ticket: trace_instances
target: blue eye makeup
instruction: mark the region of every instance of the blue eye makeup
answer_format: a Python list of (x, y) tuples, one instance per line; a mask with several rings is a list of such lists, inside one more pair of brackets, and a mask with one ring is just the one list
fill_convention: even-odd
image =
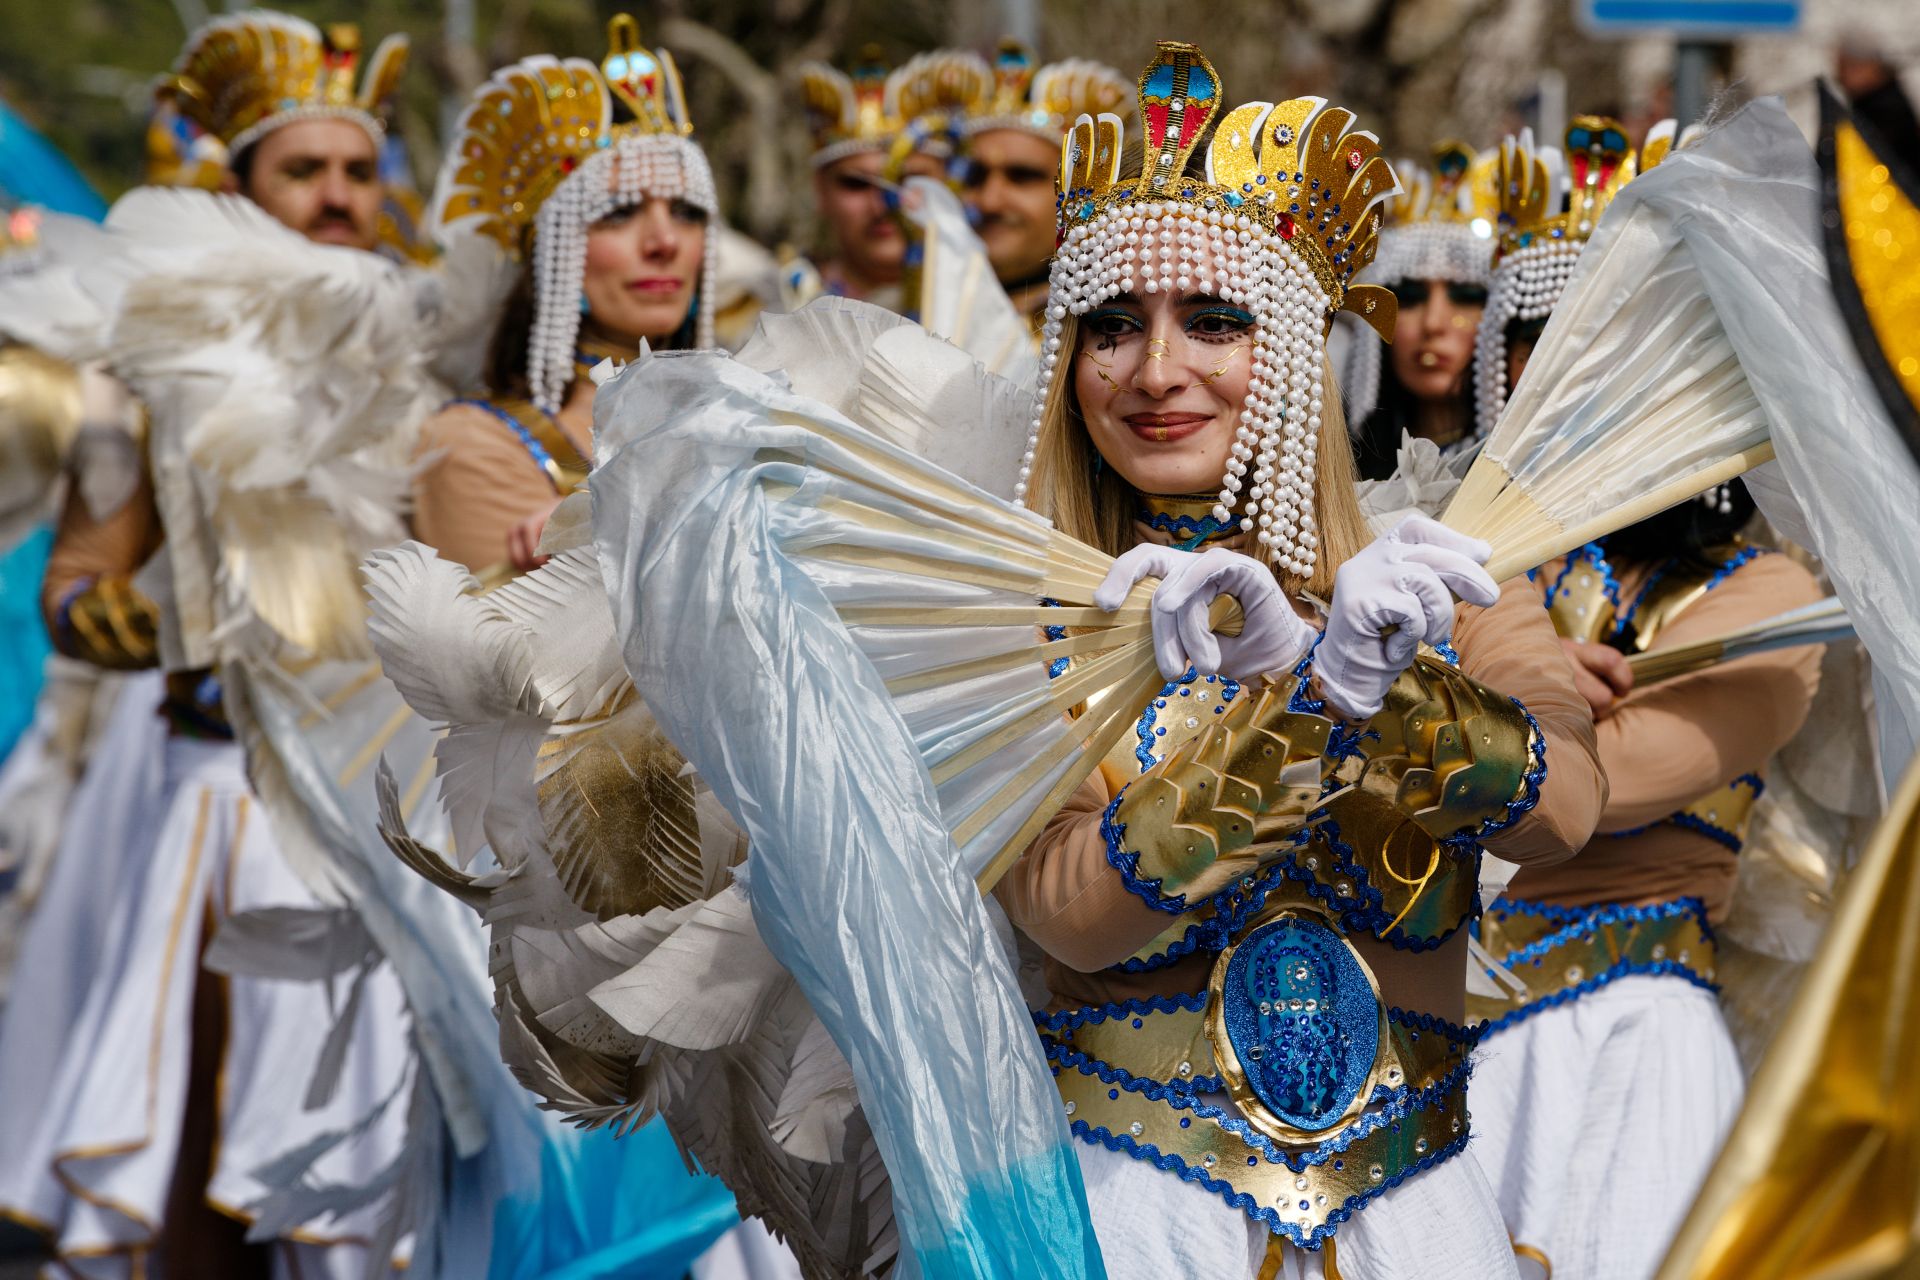
[(1256, 325), (1256, 319), (1251, 313), (1239, 307), (1226, 304), (1206, 306), (1187, 319), (1184, 328), (1193, 338), (1204, 341), (1216, 341), (1236, 339)]
[(1091, 328), (1097, 327), (1105, 323), (1117, 321), (1129, 327), (1137, 329), (1143, 326), (1139, 317), (1122, 308), (1114, 307), (1099, 308), (1086, 316), (1082, 324)]

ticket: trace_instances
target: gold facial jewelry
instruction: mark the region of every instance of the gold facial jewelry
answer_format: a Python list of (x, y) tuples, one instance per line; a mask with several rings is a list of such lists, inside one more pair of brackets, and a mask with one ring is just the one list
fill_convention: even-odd
[(1456, 314), (1451, 317), (1451, 324), (1453, 328), (1463, 330), (1474, 327), (1474, 323), (1471, 318), (1464, 314)]
[(1427, 369), (1435, 368), (1439, 363), (1439, 357), (1433, 351), (1422, 351), (1418, 354), (1417, 361), (1420, 368)]
[(1088, 350), (1081, 353), (1094, 368), (1098, 378), (1115, 391), (1120, 390), (1118, 384), (1108, 371), (1112, 368), (1111, 362), (1102, 362)]
[(1151, 360), (1163, 360), (1167, 358), (1168, 352), (1168, 344), (1165, 339), (1155, 338), (1149, 340), (1146, 359)]
[(1228, 352), (1226, 356), (1204, 379), (1210, 383), (1215, 382), (1225, 375), (1231, 365), (1233, 358), (1246, 348), (1237, 346)]

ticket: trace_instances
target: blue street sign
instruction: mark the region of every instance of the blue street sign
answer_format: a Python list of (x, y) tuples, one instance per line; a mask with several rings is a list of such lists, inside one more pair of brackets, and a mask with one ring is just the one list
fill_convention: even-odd
[(1799, 26), (1802, 6), (1798, 0), (1580, 0), (1579, 15), (1582, 25), (1593, 34), (1619, 36), (1659, 32), (1688, 36), (1713, 36), (1728, 37), (1753, 34), (1776, 34), (1793, 31)]

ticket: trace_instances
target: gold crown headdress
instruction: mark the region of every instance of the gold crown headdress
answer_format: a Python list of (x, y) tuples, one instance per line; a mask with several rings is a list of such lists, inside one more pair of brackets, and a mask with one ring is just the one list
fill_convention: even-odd
[(1001, 40), (992, 66), (992, 87), (984, 99), (969, 105), (966, 127), (969, 134), (1001, 129), (1018, 129), (1056, 143), (1078, 115), (1131, 114), (1130, 86), (1125, 77), (1111, 67), (1090, 60), (1073, 58), (1039, 66), (1031, 48), (1011, 38)]
[(984, 59), (967, 50), (935, 50), (916, 55), (888, 76), (885, 93), (887, 114), (900, 125), (890, 145), (892, 163), (897, 166), (910, 152), (922, 151), (951, 160), (962, 146), (966, 121), (974, 109), (988, 98), (993, 76)]
[(892, 112), (889, 90), (889, 70), (881, 60), (877, 46), (867, 46), (850, 74), (821, 62), (809, 62), (800, 68), (803, 101), (815, 149), (811, 162), (819, 167), (859, 152), (886, 150), (904, 123)]
[(1434, 149), (1431, 168), (1404, 159), (1393, 167), (1403, 190), (1386, 204), (1378, 251), (1364, 279), (1389, 287), (1405, 279), (1432, 279), (1484, 285), (1491, 279), (1489, 248), (1498, 205), (1493, 180), (1499, 153), (1490, 151), (1479, 157), (1463, 143), (1447, 140)]
[(361, 125), (378, 144), (383, 139), (382, 106), (395, 90), (406, 64), (409, 43), (403, 35), (391, 35), (379, 45), (356, 86), (361, 50), (359, 29), (351, 23), (331, 24), (325, 31), (304, 20), (266, 10), (215, 18), (190, 39), (160, 92), (171, 97), (181, 114), (223, 145), (227, 156), (236, 155), (279, 125), (306, 118), (344, 118)]
[[(488, 236), (515, 255), (533, 254), (537, 297), (528, 377), (536, 405), (554, 413), (572, 375), (587, 227), (612, 211), (652, 198), (683, 199), (714, 217), (720, 211), (708, 161), (692, 138), (680, 78), (669, 53), (640, 47), (637, 23), (624, 13), (608, 22), (609, 52), (599, 66), (580, 58), (530, 57), (496, 71), (466, 108), (436, 184), (431, 220), (438, 236), (465, 230)], [(696, 345), (712, 346), (715, 256), (719, 239), (717, 226), (706, 234), (706, 259), (696, 300)], [(626, 118), (615, 121), (616, 104)]]
[(1579, 255), (1611, 202), (1636, 174), (1661, 162), (1674, 144), (1675, 121), (1664, 120), (1650, 128), (1639, 156), (1629, 147), (1623, 125), (1607, 116), (1575, 116), (1565, 132), (1566, 154), (1549, 147), (1535, 148), (1530, 129), (1503, 141), (1496, 163), (1497, 223), (1492, 282), (1475, 341), (1475, 436), (1485, 435), (1497, 421), (1508, 397), (1506, 330), (1513, 323), (1546, 319), (1570, 282)]
[[(1222, 523), (1236, 517), (1290, 572), (1310, 577), (1318, 555), (1313, 495), (1327, 328), (1337, 310), (1350, 309), (1391, 340), (1395, 297), (1383, 287), (1349, 283), (1374, 254), (1383, 202), (1398, 192), (1397, 178), (1372, 134), (1352, 129), (1354, 115), (1317, 97), (1245, 104), (1225, 113), (1219, 76), (1197, 47), (1163, 41), (1138, 82), (1138, 105), (1146, 141), (1141, 172), (1121, 175), (1124, 123), (1112, 114), (1079, 117), (1063, 141), (1059, 214), (1061, 244), (1053, 265), (1042, 350), (1041, 395), (1055, 395), (1064, 321), (1119, 293), (1198, 290), (1253, 309), (1260, 337), (1253, 347), (1248, 402), (1213, 514)], [(1208, 127), (1215, 127), (1202, 179), (1187, 175), (1186, 164)], [(1015, 495), (1024, 500), (1034, 451), (1031, 440)], [(1239, 512), (1241, 483), (1253, 467), (1246, 511)], [(1041, 411), (1033, 421), (1035, 441), (1046, 414)]]

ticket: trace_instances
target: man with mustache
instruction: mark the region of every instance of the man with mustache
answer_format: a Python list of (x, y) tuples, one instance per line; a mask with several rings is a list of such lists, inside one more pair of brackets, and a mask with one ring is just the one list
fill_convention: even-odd
[(1055, 247), (1055, 187), (1062, 137), (1077, 115), (1108, 112), (1125, 116), (1131, 109), (1132, 86), (1112, 68), (1079, 58), (1036, 67), (1034, 51), (1011, 39), (1003, 40), (994, 61), (992, 98), (978, 105), (967, 125), (969, 161), (966, 170), (966, 200), (978, 218), (976, 227), (997, 276), (1018, 309), (1027, 314), (1037, 330), (1044, 311), (1049, 267)]
[(902, 129), (888, 85), (892, 79), (875, 46), (867, 46), (850, 74), (823, 63), (809, 63), (801, 69), (803, 101), (815, 148), (812, 158), (814, 199), (829, 251), (816, 263), (793, 259), (782, 275), (787, 306), (796, 308), (821, 293), (860, 299), (898, 311), (903, 306), (902, 279), (907, 243), (905, 231), (892, 210), (885, 173), (890, 145)]
[[(277, 980), (208, 968), (205, 951), (224, 921), (252, 911), (311, 911), (319, 899), (269, 825), (231, 721), (223, 663), (234, 642), (213, 623), (231, 603), (240, 552), (209, 546), (205, 506), (236, 498), (216, 460), (183, 468), (179, 440), (198, 427), (156, 397), (149, 437), (152, 453), (129, 499), (105, 516), (71, 496), (59, 523), (40, 598), (57, 648), (71, 657), (110, 669), (164, 668), (164, 791), (140, 828), (142, 878), (98, 885), (114, 902), (116, 963), (99, 967), (52, 1079), (23, 1081), (7, 1073), (11, 1103), (0, 1118), (0, 1208), (42, 1226), (57, 1257), (93, 1257), (88, 1274), (143, 1274), (153, 1261), (168, 1275), (383, 1274), (406, 1263), (407, 1244), (369, 1248), (387, 1201), (375, 1190), (358, 1210), (314, 1209), (249, 1243), (246, 1230), (267, 1190), (262, 1170), (331, 1129), (360, 1136), (311, 1164), (308, 1177), (361, 1191), (402, 1148), (406, 1109), (386, 1106), (413, 1070), (402, 996), (391, 966), (369, 966), (344, 1018), (352, 1029), (332, 1091), (308, 1091), (347, 989), (328, 980)], [(363, 59), (357, 29), (258, 11), (215, 19), (191, 36), (160, 96), (192, 126), (200, 160), (225, 163), (219, 184), (315, 244), (373, 251), (381, 205), (379, 112), (405, 67), (405, 41), (397, 36)], [(142, 234), (191, 238), (191, 219), (205, 218), (208, 239), (247, 235), (212, 206), (183, 198), (176, 208), (149, 191), (128, 198)], [(0, 1066), (42, 1030), (26, 1015), (0, 1024)], [(268, 403), (253, 424), (264, 433), (287, 428)], [(236, 349), (217, 358), (243, 366), (257, 353)], [(194, 297), (183, 296), (179, 314), (194, 315)]]

